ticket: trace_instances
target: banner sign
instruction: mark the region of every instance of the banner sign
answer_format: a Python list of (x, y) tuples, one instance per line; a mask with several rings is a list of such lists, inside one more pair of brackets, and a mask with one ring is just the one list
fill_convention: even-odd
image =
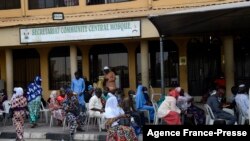
[(64, 26), (45, 27), (29, 28), (21, 28), (20, 31), (20, 43), (33, 43), (44, 42), (65, 41), (79, 40), (98, 39), (117, 38), (136, 37), (140, 37), (141, 35), (141, 26), (140, 21), (124, 21), (122, 22), (103, 23), (93, 24), (72, 25)]

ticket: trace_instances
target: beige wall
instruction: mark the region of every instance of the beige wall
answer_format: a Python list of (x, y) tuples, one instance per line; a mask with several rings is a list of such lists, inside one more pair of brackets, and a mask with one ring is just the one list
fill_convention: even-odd
[(48, 99), (50, 94), (49, 87), (49, 79), (48, 64), (49, 66), (48, 61), (48, 56), (50, 49), (51, 48), (42, 47), (44, 48), (39, 48), (37, 49), (39, 53), (40, 57), (40, 69), (42, 81), (43, 95), (44, 99), (46, 100)]
[[(180, 59), (180, 57), (185, 57), (186, 59), (186, 64), (187, 62), (187, 46), (188, 38), (177, 38), (179, 39), (174, 39), (175, 44), (178, 46), (179, 51), (179, 59)], [(187, 72), (187, 64), (185, 65), (180, 65), (179, 66), (179, 72), (180, 86), (186, 91), (188, 91), (188, 87)], [(180, 64), (180, 60), (179, 61), (179, 64)]]
[(0, 39), (1, 39), (0, 43), (0, 47), (15, 46), (20, 45), (20, 41), (18, 40), (20, 40), (19, 35), (19, 28), (17, 27), (11, 27), (7, 28), (0, 28)]
[(234, 2), (238, 0), (177, 0), (173, 1), (161, 0), (133, 0), (126, 2), (112, 3), (106, 4), (90, 5), (86, 5), (86, 0), (79, 0), (79, 6), (61, 7), (50, 8), (42, 9), (37, 9), (29, 10), (28, 7), (28, 0), (21, 0), (21, 9), (9, 10), (1, 10), (0, 13), (0, 17), (14, 17), (31, 16), (50, 15), (54, 12), (62, 12), (65, 14), (74, 14), (86, 12), (106, 11), (113, 10), (133, 9), (140, 8), (144, 8), (149, 9), (159, 7), (173, 7), (190, 6), (211, 5), (217, 3), (225, 3)]

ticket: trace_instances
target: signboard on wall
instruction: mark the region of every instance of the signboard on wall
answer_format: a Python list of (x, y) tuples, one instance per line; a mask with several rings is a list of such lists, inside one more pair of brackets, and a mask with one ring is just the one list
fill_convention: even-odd
[(50, 42), (65, 41), (80, 40), (97, 39), (118, 38), (133, 37), (137, 37), (141, 36), (141, 26), (140, 21), (122, 21), (124, 22), (119, 22), (91, 24), (80, 24), (76, 25), (60, 26), (37, 27), (31, 28), (21, 28), (20, 31), (20, 43), (37, 43)]

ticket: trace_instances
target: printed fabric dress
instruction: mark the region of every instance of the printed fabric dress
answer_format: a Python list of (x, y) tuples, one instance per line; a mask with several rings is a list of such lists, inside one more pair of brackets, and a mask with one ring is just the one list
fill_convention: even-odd
[(19, 97), (14, 98), (11, 103), (11, 107), (14, 111), (13, 118), (12, 117), (13, 124), (14, 124), (16, 128), (17, 138), (19, 140), (23, 140), (24, 126), (24, 121), (26, 114), (26, 112), (25, 107), (27, 106), (27, 102), (26, 98), (22, 96), (17, 96)]

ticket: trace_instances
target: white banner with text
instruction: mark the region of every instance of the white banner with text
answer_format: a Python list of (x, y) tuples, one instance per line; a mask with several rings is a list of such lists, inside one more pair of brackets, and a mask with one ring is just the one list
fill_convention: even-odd
[(20, 31), (20, 37), (21, 43), (37, 43), (46, 42), (65, 41), (80, 40), (97, 39), (118, 38), (136, 37), (140, 37), (141, 35), (141, 26), (140, 21), (124, 21), (122, 22), (103, 23), (93, 24), (83, 24), (63, 26), (53, 26), (43, 27), (25, 28), (21, 28)]

